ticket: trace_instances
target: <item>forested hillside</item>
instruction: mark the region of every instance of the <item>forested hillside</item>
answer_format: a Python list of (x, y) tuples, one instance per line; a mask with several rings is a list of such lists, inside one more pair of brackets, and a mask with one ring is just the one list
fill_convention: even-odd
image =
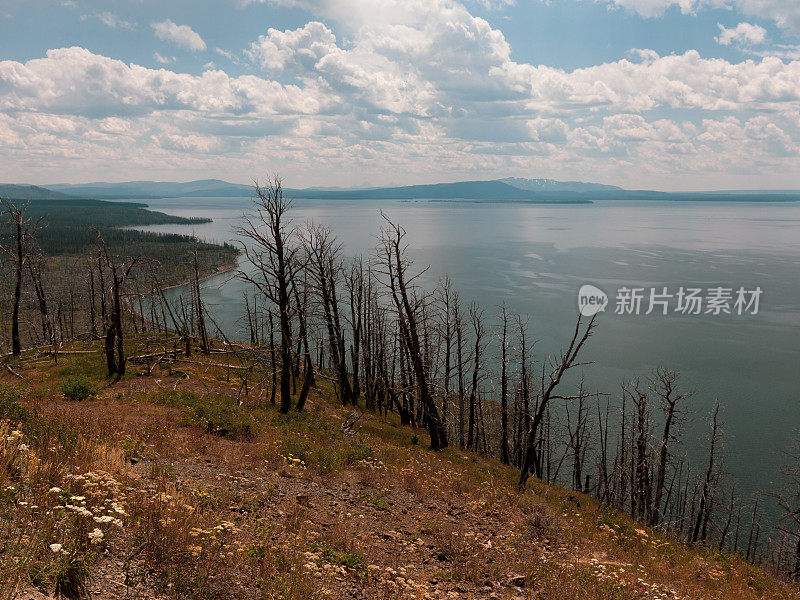
[[(3, 200), (0, 215), (0, 244), (5, 252), (4, 273), (8, 282), (16, 280), (18, 264), (21, 284), (19, 303), (23, 324), (20, 334), (26, 345), (71, 339), (90, 323), (89, 330), (97, 336), (101, 316), (88, 309), (89, 298), (103, 285), (104, 254), (120, 265), (135, 263), (130, 284), (139, 290), (150, 289), (154, 275), (164, 285), (187, 281), (194, 273), (196, 264), (199, 273), (206, 275), (234, 265), (239, 251), (230, 244), (220, 245), (201, 242), (189, 236), (138, 231), (133, 227), (160, 224), (192, 225), (209, 221), (202, 218), (184, 218), (148, 210), (145, 204), (65, 197), (61, 198)], [(15, 296), (11, 293), (0, 296), (0, 312), (11, 317)], [(7, 332), (13, 327), (9, 317), (0, 324), (0, 331)], [(23, 238), (21, 261), (16, 245), (19, 232)], [(8, 343), (8, 335), (3, 335), (0, 344)], [(20, 222), (19, 231), (14, 222)]]

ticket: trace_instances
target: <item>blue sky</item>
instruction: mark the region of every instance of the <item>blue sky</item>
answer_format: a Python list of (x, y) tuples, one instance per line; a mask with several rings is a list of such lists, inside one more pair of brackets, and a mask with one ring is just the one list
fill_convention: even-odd
[(0, 181), (40, 183), (143, 179), (179, 180), (212, 177), (245, 182), (271, 171), (281, 173), (290, 185), (377, 185), (518, 176), (589, 180), (641, 188), (676, 189), (800, 188), (800, 2), (783, 0), (494, 0), (459, 2), (448, 0), (104, 0), (6, 0), (0, 4)]

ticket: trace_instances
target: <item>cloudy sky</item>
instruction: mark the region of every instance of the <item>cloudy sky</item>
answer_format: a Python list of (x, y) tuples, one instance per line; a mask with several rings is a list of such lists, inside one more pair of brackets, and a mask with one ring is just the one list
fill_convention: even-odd
[(290, 186), (400, 184), (516, 176), (583, 180), (663, 190), (773, 188), (800, 188), (800, 1), (794, 0), (246, 0), (0, 0), (0, 181), (37, 183), (218, 178), (246, 183), (269, 172), (278, 172)]

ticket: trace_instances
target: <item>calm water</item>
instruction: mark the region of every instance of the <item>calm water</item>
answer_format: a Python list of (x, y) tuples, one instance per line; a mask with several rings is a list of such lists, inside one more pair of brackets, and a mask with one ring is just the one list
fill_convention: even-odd
[[(685, 385), (696, 390), (683, 451), (698, 457), (707, 443), (706, 419), (716, 396), (723, 403), (726, 428), (726, 469), (745, 492), (772, 489), (785, 450), (800, 424), (800, 204), (607, 202), (576, 206), (509, 205), (462, 202), (339, 201), (297, 200), (294, 220), (299, 224), (309, 220), (326, 223), (336, 231), (348, 254), (370, 254), (377, 243), (381, 210), (407, 229), (411, 256), (419, 266), (432, 265), (425, 277), (429, 286), (448, 273), (466, 301), (476, 299), (490, 317), (503, 298), (514, 311), (530, 314), (537, 360), (558, 351), (571, 334), (577, 312), (577, 289), (590, 282), (612, 295), (610, 309), (599, 316), (599, 325), (585, 356), (596, 363), (585, 368), (586, 379), (595, 390), (618, 394), (620, 380), (646, 375), (654, 366), (663, 365), (681, 371)], [(614, 315), (613, 294), (622, 285), (664, 288), (726, 286), (764, 289), (758, 316)], [(197, 226), (153, 226), (150, 230), (192, 233), (203, 239), (221, 242), (235, 239), (233, 229), (249, 206), (249, 199), (188, 198), (150, 201), (151, 208), (178, 215), (211, 217), (213, 223)], [(218, 321), (233, 335), (240, 330), (242, 283), (225, 275), (206, 281), (205, 296)]]

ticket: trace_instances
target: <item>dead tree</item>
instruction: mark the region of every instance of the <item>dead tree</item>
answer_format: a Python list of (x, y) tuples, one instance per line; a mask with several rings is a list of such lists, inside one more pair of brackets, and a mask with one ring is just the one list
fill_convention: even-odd
[(530, 427), (527, 433), (526, 448), (518, 484), (520, 488), (524, 488), (534, 466), (540, 463), (537, 459), (538, 430), (548, 409), (550, 400), (558, 398), (570, 399), (570, 397), (557, 395), (556, 391), (566, 372), (572, 368), (581, 364), (577, 360), (581, 350), (593, 332), (595, 325), (595, 316), (590, 321), (581, 333), (582, 320), (580, 315), (577, 320), (574, 332), (567, 350), (561, 353), (558, 360), (550, 362), (552, 369), (546, 384), (542, 386), (543, 390), (536, 412), (531, 421)]
[(95, 230), (98, 239), (100, 259), (98, 263), (101, 273), (106, 267), (110, 273), (111, 295), (111, 304), (105, 324), (105, 340), (104, 345), (109, 376), (115, 375), (119, 379), (125, 374), (126, 366), (126, 359), (124, 351), (122, 307), (122, 298), (124, 294), (123, 286), (133, 270), (144, 259), (134, 258), (119, 262), (113, 255), (99, 231)]
[(209, 339), (205, 319), (205, 309), (202, 301), (198, 260), (197, 245), (196, 237), (193, 242), (193, 278), (192, 282), (193, 292), (193, 297), (195, 308), (195, 316), (197, 328), (197, 332), (200, 339), (201, 348), (206, 354), (210, 353)]
[(304, 268), (303, 273), (303, 286), (302, 300), (299, 292), (297, 282), (293, 280), (296, 275), (296, 271), (292, 271), (293, 283), (293, 288), (299, 323), (299, 341), (302, 345), (302, 354), (304, 361), (304, 374), (303, 383), (295, 408), (296, 412), (301, 412), (304, 408), (312, 385), (314, 384), (315, 378), (314, 369), (308, 337), (308, 284), (306, 278), (307, 272)]
[(280, 411), (287, 414), (291, 409), (292, 330), (291, 273), (301, 246), (295, 243), (296, 234), (288, 215), (292, 203), (284, 196), (281, 179), (274, 177), (261, 186), (257, 181), (254, 185), (254, 197), (255, 217), (244, 219), (244, 223), (236, 232), (248, 242), (242, 245), (244, 255), (254, 270), (252, 274), (243, 270), (239, 271), (239, 277), (255, 286), (258, 291), (276, 306), (280, 332)]
[(634, 518), (644, 520), (649, 515), (652, 495), (651, 466), (649, 446), (651, 431), (651, 413), (648, 395), (641, 387), (638, 380), (633, 386), (628, 389), (627, 393), (633, 404), (635, 413), (632, 427), (631, 442), (633, 446), (631, 455), (632, 463), (631, 515)]
[(440, 307), (439, 316), (439, 331), (444, 358), (442, 378), (443, 385), (442, 410), (446, 428), (450, 421), (449, 416), (451, 391), (450, 387), (452, 378), (453, 366), (452, 362), (455, 328), (454, 323), (454, 301), (457, 295), (452, 288), (452, 281), (446, 276), (440, 283), (438, 290)]
[(660, 367), (655, 370), (650, 378), (650, 387), (657, 397), (664, 415), (664, 425), (659, 447), (658, 463), (655, 478), (655, 485), (649, 519), (650, 525), (657, 525), (661, 519), (662, 502), (667, 468), (670, 454), (668, 447), (675, 437), (675, 428), (681, 426), (685, 418), (685, 414), (680, 407), (680, 403), (691, 396), (693, 392), (681, 392), (677, 387), (679, 376), (677, 372)]
[(322, 306), (325, 324), (327, 329), (330, 357), (337, 375), (338, 388), (343, 406), (354, 402), (354, 394), (351, 386), (346, 363), (345, 338), (338, 309), (338, 297), (337, 286), (341, 271), (339, 256), (340, 246), (329, 228), (312, 224), (307, 228), (303, 243), (309, 258), (308, 267), (313, 273), (316, 291)]
[(45, 292), (43, 271), (45, 259), (40, 252), (30, 257), (27, 263), (28, 270), (35, 293), (40, 316), (42, 331), (42, 335), (45, 343), (52, 344), (55, 349), (56, 340), (54, 327), (48, 307), (47, 295)]
[(463, 448), (465, 444), (465, 391), (464, 368), (465, 364), (464, 357), (464, 341), (463, 336), (464, 326), (464, 322), (462, 317), (460, 296), (455, 294), (453, 300), (453, 318), (456, 335), (456, 348), (458, 400), (458, 410), (459, 420), (458, 425), (459, 445)]
[(501, 332), (500, 338), (501, 348), (501, 382), (500, 398), (501, 410), (501, 462), (508, 465), (510, 461), (509, 440), (508, 409), (508, 351), (509, 345), (508, 336), (509, 314), (504, 300), (500, 306)]
[(12, 309), (12, 354), (17, 357), (21, 352), (22, 347), (20, 334), (19, 315), (22, 290), (23, 273), (30, 254), (30, 243), (40, 225), (40, 221), (34, 221), (26, 215), (30, 202), (26, 203), (20, 207), (8, 200), (0, 199), (0, 203), (8, 217), (8, 225), (11, 230), (11, 241), (0, 243), (0, 248), (14, 266), (14, 289)]
[(483, 320), (483, 312), (474, 301), (469, 306), (469, 314), (473, 329), (474, 341), (472, 379), (470, 390), (469, 403), (469, 413), (467, 443), (468, 448), (475, 449), (478, 436), (476, 430), (476, 406), (478, 399), (478, 392), (479, 384), (482, 378), (482, 368), (481, 361), (484, 344), (483, 338), (485, 331)]
[(788, 538), (795, 540), (793, 556), (790, 565), (790, 574), (793, 579), (800, 582), (800, 440), (798, 440), (791, 449), (786, 452), (787, 464), (782, 470), (785, 480), (784, 489), (774, 495), (781, 513), (781, 526)]
[(385, 279), (384, 283), (388, 289), (397, 314), (400, 333), (408, 352), (419, 396), (424, 412), (425, 421), (430, 437), (431, 449), (438, 450), (448, 447), (447, 432), (432, 394), (430, 381), (423, 355), (424, 350), (419, 329), (422, 307), (427, 297), (418, 293), (415, 283), (422, 273), (408, 275), (412, 264), (408, 256), (404, 238), (406, 234), (405, 230), (384, 217), (388, 224), (381, 233), (380, 261)]
[(711, 432), (708, 462), (700, 494), (698, 511), (690, 539), (691, 543), (705, 542), (707, 535), (707, 529), (710, 518), (713, 501), (713, 494), (717, 477), (717, 456), (720, 431), (718, 419), (720, 405), (717, 400), (712, 414), (711, 423)]
[(518, 314), (516, 318), (518, 331), (519, 347), (519, 379), (518, 390), (515, 396), (519, 402), (519, 406), (516, 427), (516, 441), (515, 450), (517, 466), (521, 466), (523, 453), (524, 435), (528, 430), (530, 425), (530, 386), (528, 366), (530, 348), (528, 342), (527, 329), (528, 323)]
[(352, 403), (357, 406), (359, 402), (361, 393), (361, 374), (360, 370), (364, 304), (365, 302), (364, 293), (365, 287), (363, 258), (359, 256), (352, 260), (349, 270), (345, 272), (344, 284), (349, 296), (350, 314), (350, 326), (352, 333), (351, 349), (352, 395)]
[(585, 475), (588, 482), (584, 483), (584, 466), (588, 443), (588, 406), (585, 402), (588, 396), (584, 392), (584, 380), (581, 376), (576, 402), (577, 414), (573, 414), (568, 404), (566, 412), (568, 440), (566, 449), (572, 454), (572, 488), (578, 491), (587, 491), (589, 475)]

